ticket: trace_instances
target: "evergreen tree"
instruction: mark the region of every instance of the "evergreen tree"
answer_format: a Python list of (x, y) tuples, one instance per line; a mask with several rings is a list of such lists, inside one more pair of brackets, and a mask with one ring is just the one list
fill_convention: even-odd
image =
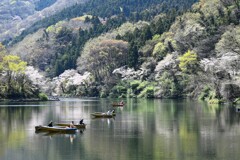
[(136, 45), (135, 46), (133, 42), (131, 42), (129, 47), (128, 58), (128, 63), (127, 63), (129, 67), (137, 68), (139, 55), (138, 53), (138, 49)]

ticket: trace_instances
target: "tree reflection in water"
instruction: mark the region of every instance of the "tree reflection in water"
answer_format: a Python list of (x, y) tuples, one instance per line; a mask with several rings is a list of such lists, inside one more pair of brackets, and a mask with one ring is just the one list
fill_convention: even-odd
[[(94, 112), (99, 112), (110, 109), (108, 104), (115, 100), (103, 99), (68, 99), (58, 102), (48, 102), (36, 104), (0, 105), (0, 142), (1, 146), (0, 155), (1, 160), (13, 159), (24, 160), (30, 160), (34, 158), (36, 160), (42, 160), (43, 156), (47, 159), (54, 159), (62, 160), (67, 158), (70, 159), (109, 159), (109, 157), (117, 159), (186, 159), (197, 160), (201, 158), (208, 159), (240, 159), (238, 152), (240, 135), (240, 115), (234, 107), (225, 105), (210, 105), (203, 103), (185, 100), (155, 100), (133, 99), (125, 99), (126, 107), (116, 108), (116, 117), (108, 119), (92, 119), (90, 114)], [(82, 117), (87, 125), (87, 130), (78, 130), (76, 134), (39, 133), (35, 133), (34, 126), (41, 124), (47, 124), (51, 119), (55, 122), (60, 122), (79, 121)]]

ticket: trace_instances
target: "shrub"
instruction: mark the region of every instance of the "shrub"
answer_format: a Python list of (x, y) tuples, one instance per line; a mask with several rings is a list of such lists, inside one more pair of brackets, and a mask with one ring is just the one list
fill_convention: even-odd
[(148, 84), (148, 82), (147, 81), (143, 81), (142, 84), (141, 82), (137, 88), (138, 91), (142, 91)]
[(189, 51), (186, 52), (183, 56), (179, 57), (180, 62), (179, 64), (179, 68), (183, 71), (181, 72), (190, 73), (196, 73), (199, 68), (199, 62), (197, 58), (197, 54), (194, 52), (189, 50)]
[(205, 100), (209, 95), (210, 90), (211, 90), (209, 86), (205, 86), (201, 93), (202, 94), (200, 94), (198, 99), (201, 100)]
[(141, 82), (139, 80), (135, 80), (131, 82), (130, 83), (130, 87), (134, 90), (139, 86)]
[(133, 90), (129, 88), (127, 91), (127, 97), (130, 98), (136, 98), (136, 96), (133, 92)]
[(112, 88), (109, 96), (113, 98), (124, 97), (126, 97), (127, 92), (127, 88), (123, 85), (121, 84), (119, 84), (117, 85)]
[(104, 89), (103, 88), (100, 92), (100, 98), (106, 98), (108, 95), (107, 91)]
[(39, 99), (43, 101), (47, 101), (48, 100), (48, 96), (46, 94), (42, 93), (40, 93), (38, 97), (39, 97)]
[(223, 103), (223, 101), (219, 99), (216, 98), (208, 100), (208, 103), (211, 104), (218, 104)]
[(210, 104), (219, 104), (223, 102), (221, 99), (217, 98), (216, 93), (215, 91), (211, 90), (212, 89), (208, 86), (205, 86), (201, 93), (199, 97), (199, 100), (204, 100), (208, 102)]
[(153, 86), (149, 86), (147, 87), (143, 90), (142, 91), (138, 96), (140, 98), (154, 98), (154, 87)]
[(167, 53), (167, 49), (163, 43), (161, 42), (160, 42), (156, 44), (153, 51), (153, 56), (157, 57), (159, 61), (160, 60), (161, 60), (165, 57)]
[(236, 104), (240, 104), (240, 98), (236, 98), (233, 103)]

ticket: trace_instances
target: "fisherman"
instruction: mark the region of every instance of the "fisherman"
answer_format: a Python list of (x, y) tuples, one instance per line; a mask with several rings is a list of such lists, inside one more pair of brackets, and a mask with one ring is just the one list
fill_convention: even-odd
[(79, 122), (79, 124), (84, 124), (83, 121), (83, 120), (82, 118)]
[(124, 104), (123, 100), (119, 102), (120, 105), (124, 105)]
[(69, 127), (71, 128), (75, 128), (74, 123), (74, 121), (71, 122)]
[(53, 127), (53, 122), (51, 120), (50, 123), (49, 122), (48, 127)]
[(107, 115), (111, 115), (112, 113), (112, 111), (108, 110), (107, 113)]

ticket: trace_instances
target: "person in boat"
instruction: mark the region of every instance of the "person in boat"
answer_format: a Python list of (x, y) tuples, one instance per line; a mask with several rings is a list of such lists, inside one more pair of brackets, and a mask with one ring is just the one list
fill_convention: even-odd
[(53, 127), (53, 122), (51, 120), (50, 123), (49, 122), (48, 127)]
[(107, 115), (111, 115), (112, 113), (112, 111), (108, 110), (107, 113)]
[(123, 100), (119, 102), (120, 105), (124, 105), (124, 104)]
[(84, 124), (83, 121), (83, 120), (82, 118), (79, 122), (79, 124)]
[(74, 123), (74, 121), (71, 122), (69, 127), (71, 128), (75, 128)]
[(112, 114), (116, 113), (115, 112), (115, 110), (112, 110)]

